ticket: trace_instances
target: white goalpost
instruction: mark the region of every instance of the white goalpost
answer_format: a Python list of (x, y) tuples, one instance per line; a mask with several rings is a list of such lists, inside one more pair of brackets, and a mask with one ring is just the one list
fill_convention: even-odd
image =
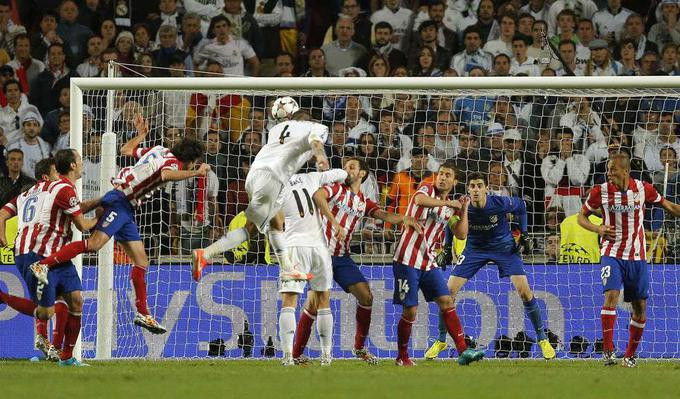
[[(195, 135), (208, 145), (207, 159), (217, 179), (170, 186), (138, 210), (138, 222), (151, 263), (147, 273), (149, 310), (169, 331), (157, 337), (133, 325), (134, 296), (128, 277), (130, 265), (111, 240), (95, 257), (74, 260), (82, 277), (85, 302), (82, 334), (74, 353), (87, 358), (197, 358), (209, 356), (268, 357), (271, 342), (275, 356), (280, 356), (276, 326), (279, 308), (276, 265), (270, 265), (267, 244), (253, 239), (249, 248), (225, 255), (225, 260), (209, 267), (199, 284), (191, 280), (189, 248), (213, 239), (215, 234), (238, 224), (243, 205), (243, 182), (255, 148), (266, 140), (267, 127), (273, 124), (268, 108), (274, 97), (292, 96), (330, 128), (329, 157), (356, 154), (372, 159), (371, 188), (379, 205), (398, 212), (408, 193), (397, 175), (416, 179), (409, 170), (416, 169), (410, 149), (427, 148), (422, 179), (445, 159), (454, 159), (461, 170), (460, 183), (474, 169), (494, 175), (494, 191), (500, 195), (519, 195), (529, 202), (531, 235), (539, 244), (534, 253), (525, 255), (526, 271), (549, 328), (558, 340), (558, 358), (597, 357), (596, 341), (601, 338), (599, 315), (603, 300), (598, 263), (584, 263), (588, 249), (579, 242), (564, 242), (567, 232), (560, 233), (560, 222), (582, 203), (586, 191), (602, 176), (601, 166), (611, 145), (623, 145), (640, 161), (640, 172), (657, 184), (657, 190), (675, 196), (678, 170), (657, 170), (652, 162), (668, 163), (664, 150), (680, 143), (656, 144), (661, 115), (680, 111), (680, 78), (667, 76), (638, 77), (322, 78), (159, 78), (71, 78), (70, 143), (89, 164), (84, 179), (98, 173), (97, 195), (105, 195), (117, 170), (131, 161), (122, 159), (117, 149), (132, 136), (131, 115), (142, 113), (152, 129), (146, 145), (171, 145), (176, 136)], [(653, 359), (680, 358), (680, 266), (676, 254), (680, 255), (675, 223), (652, 209), (648, 226), (651, 248), (649, 316), (639, 356)], [(504, 357), (503, 336), (516, 341), (517, 333), (533, 331), (524, 316), (521, 300), (493, 266), (486, 266), (460, 293), (456, 304), (466, 333), (492, 357)], [(373, 318), (367, 345), (381, 358), (396, 355), (396, 325), (401, 309), (392, 305), (392, 257), (399, 231), (369, 220), (356, 229), (351, 248), (374, 293)], [(335, 318), (334, 357), (349, 357), (354, 335), (355, 299), (335, 286), (330, 299)], [(437, 312), (421, 298), (411, 348), (419, 358), (437, 334)], [(625, 345), (629, 307), (621, 302), (614, 341), (620, 351)], [(556, 135), (565, 125), (575, 131), (569, 153)], [(511, 357), (537, 357), (541, 352), (528, 341), (528, 351), (508, 349)], [(519, 177), (508, 158), (511, 151), (519, 152), (522, 168)], [(96, 192), (79, 180), (77, 190), (87, 200)], [(567, 160), (561, 175), (554, 169), (559, 160)], [(315, 354), (319, 346), (313, 337), (308, 348)], [(586, 350), (569, 344), (586, 341)], [(558, 243), (556, 258), (551, 250), (555, 239)], [(348, 146), (332, 142), (343, 137)], [(371, 138), (376, 149), (368, 155)], [(81, 235), (74, 229), (74, 241)]]

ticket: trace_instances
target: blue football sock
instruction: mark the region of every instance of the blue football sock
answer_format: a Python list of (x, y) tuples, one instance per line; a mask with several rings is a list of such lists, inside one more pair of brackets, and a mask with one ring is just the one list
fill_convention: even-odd
[(524, 303), (525, 311), (527, 316), (530, 320), (535, 330), (538, 342), (547, 338), (546, 334), (543, 328), (543, 323), (541, 315), (541, 312), (535, 297), (531, 297), (533, 298), (529, 301)]
[(441, 342), (446, 342), (447, 337), (448, 333), (446, 325), (443, 316), (441, 312), (439, 312), (438, 319), (438, 330), (439, 334), (438, 339)]

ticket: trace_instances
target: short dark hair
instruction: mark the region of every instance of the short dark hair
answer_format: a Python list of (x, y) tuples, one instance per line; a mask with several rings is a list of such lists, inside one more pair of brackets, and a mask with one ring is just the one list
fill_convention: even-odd
[(608, 160), (609, 162), (616, 161), (620, 161), (621, 165), (622, 166), (627, 169), (630, 170), (630, 157), (624, 152), (618, 152), (610, 155)]
[(444, 168), (450, 169), (454, 171), (454, 178), (458, 179), (459, 174), (459, 170), (455, 163), (452, 159), (448, 159), (438, 167), (440, 171), (443, 167)]
[(183, 164), (197, 161), (205, 155), (206, 148), (203, 142), (190, 137), (185, 137), (178, 142), (171, 150), (171, 153)]
[(14, 47), (16, 48), (17, 42), (19, 40), (28, 40), (30, 45), (30, 37), (28, 34), (24, 33), (20, 33), (14, 37), (13, 42)]
[(65, 46), (62, 44), (57, 42), (53, 42), (55, 43), (50, 44), (47, 49), (47, 53), (49, 54), (49, 52), (52, 48), (57, 47), (58, 47), (62, 49), (62, 52), (65, 52)]
[(292, 64), (295, 65), (295, 59), (291, 53), (284, 51), (280, 51), (282, 52), (277, 53), (273, 60), (275, 60), (280, 57), (285, 56), (289, 57), (291, 61)]
[(520, 33), (518, 33), (514, 35), (512, 39), (512, 42), (519, 41), (523, 41), (526, 46), (528, 46), (533, 43), (533, 39), (528, 36)]
[(485, 186), (488, 185), (488, 178), (487, 174), (480, 172), (471, 172), (467, 177), (467, 182), (468, 186), (473, 180), (481, 180), (484, 182)]
[(508, 61), (509, 62), (511, 62), (511, 59), (507, 54), (503, 53), (498, 53), (494, 58), (493, 63), (495, 64), (498, 59), (501, 58), (505, 57)]
[(370, 171), (369, 167), (367, 163), (364, 159), (354, 156), (349, 156), (351, 157), (346, 157), (344, 158), (344, 162), (351, 161), (357, 161), (359, 164), (360, 170), (362, 170), (366, 172), (365, 176), (362, 179), (362, 184), (368, 177), (368, 175)]
[(51, 157), (41, 159), (35, 166), (34, 176), (35, 180), (42, 180), (43, 175), (48, 175), (49, 177), (51, 167), (55, 164), (55, 159)]
[(574, 49), (576, 49), (576, 45), (575, 42), (569, 39), (562, 39), (558, 44), (558, 49), (564, 45), (570, 45), (574, 47)]
[(6, 156), (7, 157), (12, 153), (18, 153), (22, 155), (22, 157), (24, 156), (24, 152), (20, 149), (18, 148), (14, 148), (7, 151)]
[(389, 23), (385, 21), (379, 21), (374, 27), (374, 32), (378, 30), (379, 29), (389, 29), (390, 32), (393, 32), (393, 28), (390, 23)]
[(19, 90), (21, 90), (21, 85), (19, 81), (13, 78), (9, 79), (3, 84), (3, 92), (7, 94), (7, 90), (10, 85), (15, 84), (19, 87)]
[(473, 25), (466, 27), (465, 30), (463, 32), (463, 38), (465, 38), (468, 34), (473, 33), (477, 33), (480, 37), (481, 39), (482, 35), (481, 32), (479, 28)]
[(291, 116), (291, 120), (298, 121), (308, 121), (312, 119), (311, 113), (307, 110), (303, 109), (299, 109)]
[(69, 148), (60, 150), (54, 155), (55, 167), (58, 173), (62, 175), (68, 174), (71, 170), (71, 164), (76, 163), (76, 152), (72, 149)]

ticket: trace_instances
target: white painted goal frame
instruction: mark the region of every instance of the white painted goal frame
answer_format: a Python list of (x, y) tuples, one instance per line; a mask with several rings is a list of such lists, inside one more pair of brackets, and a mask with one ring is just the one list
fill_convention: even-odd
[[(466, 77), (358, 78), (203, 78), (73, 78), (70, 82), (70, 122), (71, 146), (82, 154), (83, 146), (82, 121), (83, 109), (83, 90), (108, 90), (106, 120), (106, 131), (102, 139), (101, 174), (101, 194), (108, 190), (110, 178), (115, 172), (115, 136), (112, 130), (113, 122), (112, 104), (114, 90), (129, 89), (140, 89), (200, 91), (222, 90), (265, 91), (287, 90), (337, 92), (368, 92), (399, 93), (407, 90), (422, 92), (441, 90), (483, 90), (485, 95), (507, 95), (507, 89), (516, 92), (542, 90), (546, 95), (555, 94), (565, 95), (563, 91), (577, 90), (584, 95), (605, 97), (626, 95), (659, 94), (657, 93), (680, 95), (680, 77), (662, 76), (643, 77), (484, 77), (472, 78)], [(99, 254), (97, 312), (96, 359), (107, 359), (111, 357), (111, 345), (113, 322), (112, 298), (113, 290), (113, 245), (112, 240)], [(78, 270), (82, 274), (82, 258), (75, 259)], [(75, 231), (74, 240), (80, 239), (80, 232)], [(78, 190), (82, 193), (82, 181), (77, 183)], [(81, 353), (79, 341), (74, 353)]]

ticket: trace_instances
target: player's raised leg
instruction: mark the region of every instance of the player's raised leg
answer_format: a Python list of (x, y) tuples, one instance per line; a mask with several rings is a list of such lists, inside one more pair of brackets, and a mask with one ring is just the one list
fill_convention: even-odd
[(521, 299), (523, 301), (525, 312), (532, 324), (534, 328), (539, 346), (542, 352), (544, 359), (549, 360), (554, 358), (556, 354), (554, 349), (548, 340), (544, 327), (541, 312), (535, 297), (529, 286), (529, 285), (526, 275), (511, 275), (511, 281)]

